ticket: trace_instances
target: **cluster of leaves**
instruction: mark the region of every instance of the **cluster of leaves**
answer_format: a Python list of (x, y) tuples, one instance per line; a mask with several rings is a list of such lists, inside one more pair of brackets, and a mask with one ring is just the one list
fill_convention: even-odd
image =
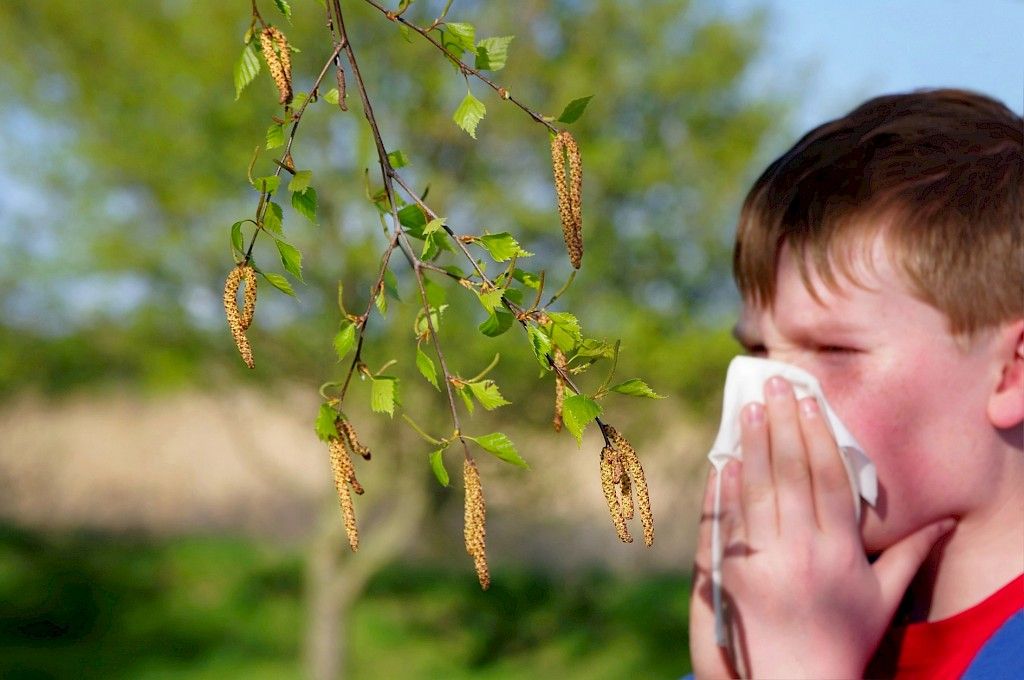
[[(602, 416), (601, 400), (611, 393), (650, 398), (661, 398), (643, 380), (636, 378), (612, 385), (620, 345), (584, 335), (577, 316), (551, 307), (573, 283), (575, 273), (543, 304), (546, 272), (529, 270), (519, 264), (532, 256), (511, 233), (460, 234), (425, 202), (427, 192), (414, 192), (398, 173), (410, 160), (401, 150), (387, 151), (375, 120), (341, 14), (339, 2), (324, 2), (335, 48), (308, 92), (297, 91), (266, 131), (264, 150), (283, 149), (272, 174), (252, 176), (260, 151), (249, 166), (249, 181), (259, 194), (255, 218), (237, 221), (230, 229), (234, 260), (251, 266), (278, 290), (294, 296), (292, 285), (285, 275), (262, 271), (253, 262), (253, 245), (261, 232), (272, 238), (285, 271), (302, 284), (302, 253), (284, 238), (282, 207), (277, 201), (283, 171), (291, 176), (286, 188), (294, 210), (316, 225), (317, 199), (311, 171), (297, 168), (291, 152), (297, 128), (309, 105), (321, 99), (346, 111), (342, 88), (319, 92), (323, 78), (332, 65), (337, 69), (339, 87), (346, 81), (339, 56), (345, 54), (378, 149), (383, 187), (373, 187), (366, 172), (366, 198), (376, 209), (388, 244), (382, 253), (379, 273), (363, 313), (348, 311), (341, 283), (338, 288), (338, 303), (342, 319), (332, 343), (339, 362), (349, 361), (344, 378), (321, 386), (322, 402), (315, 423), (317, 436), (333, 443), (345, 435), (338, 430), (339, 422), (349, 422), (342, 409), (354, 374), (368, 383), (371, 410), (393, 417), (401, 408), (400, 377), (387, 371), (398, 362), (392, 358), (373, 370), (363, 356), (367, 325), (374, 308), (381, 319), (387, 316), (389, 301), (402, 302), (398, 280), (390, 266), (390, 257), (397, 248), (412, 267), (421, 306), (413, 324), (416, 369), (435, 390), (447, 393), (454, 430), (446, 436), (430, 435), (403, 412), (404, 419), (430, 444), (429, 463), (438, 481), (446, 487), (450, 481), (443, 454), (458, 443), (469, 460), (468, 442), (512, 466), (528, 467), (509, 437), (501, 431), (472, 436), (462, 430), (455, 394), (470, 415), (478, 405), (488, 411), (510, 404), (495, 381), (487, 377), (500, 356), (469, 379), (448, 367), (437, 333), (447, 323), (448, 292), (439, 281), (448, 281), (475, 298), (488, 316), (476, 329), (485, 337), (499, 337), (517, 324), (525, 329), (525, 338), (538, 363), (541, 377), (551, 374), (560, 386), (568, 385), (573, 395), (555, 401), (561, 421), (580, 446), (585, 428)], [(471, 75), (523, 110), (553, 135), (559, 132), (551, 123), (574, 123), (584, 112), (591, 97), (573, 99), (557, 118), (534, 113), (482, 74), (504, 68), (513, 36), (478, 39), (473, 24), (446, 21), (451, 1), (428, 27), (417, 26), (402, 17), (413, 1), (404, 0), (395, 12), (365, 0), (397, 25), (407, 40), (415, 32), (434, 45), (468, 82)], [(253, 16), (235, 72), (236, 98), (260, 73), (258, 29), (269, 29), (253, 2)], [(453, 121), (473, 138), (487, 110), (470, 89), (453, 114)], [(586, 393), (574, 381), (599, 361), (610, 361), (610, 370), (598, 388)], [(287, 1), (275, 0), (275, 6), (287, 18), (292, 14)], [(243, 241), (246, 224), (255, 227), (247, 247)], [(556, 366), (555, 356), (565, 357)]]

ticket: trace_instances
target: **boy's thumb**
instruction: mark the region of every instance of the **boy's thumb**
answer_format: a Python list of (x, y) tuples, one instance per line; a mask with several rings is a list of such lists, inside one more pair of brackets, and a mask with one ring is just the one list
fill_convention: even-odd
[(925, 526), (896, 543), (883, 552), (873, 565), (881, 590), (882, 602), (894, 612), (911, 581), (923, 562), (938, 540), (951, 531), (956, 525), (956, 520), (948, 518)]

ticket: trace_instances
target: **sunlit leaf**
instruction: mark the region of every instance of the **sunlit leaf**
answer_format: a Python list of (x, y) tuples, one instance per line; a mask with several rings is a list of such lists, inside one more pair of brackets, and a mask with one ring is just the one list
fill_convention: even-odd
[(252, 184), (260, 191), (265, 193), (272, 194), (276, 192), (280, 183), (280, 177), (275, 175), (256, 177)]
[(282, 146), (284, 143), (284, 134), (282, 125), (274, 123), (268, 127), (266, 134), (266, 144), (265, 148), (269, 150)]
[(270, 201), (264, 214), (263, 223), (264, 228), (273, 233), (280, 235), (282, 232), (283, 211), (280, 205)]
[(339, 103), (340, 97), (339, 92), (337, 88), (332, 88), (323, 94), (323, 99), (330, 104), (337, 106)]
[(287, 0), (274, 0), (274, 3), (279, 11), (287, 18), (291, 19), (291, 9)]
[(496, 261), (506, 261), (515, 256), (524, 257), (532, 256), (533, 254), (521, 248), (518, 242), (508, 233), (504, 232), (496, 234), (488, 234), (480, 237), (478, 242), (487, 250)]
[(541, 330), (531, 324), (528, 328), (528, 333), (532, 348), (537, 359), (541, 366), (546, 370), (550, 370), (550, 365), (548, 360), (548, 356), (551, 351), (551, 339)]
[[(463, 51), (475, 51), (475, 28), (472, 24), (460, 22), (451, 22), (445, 24), (445, 34), (447, 43), (453, 43), (459, 47)], [(459, 49), (451, 51), (459, 53)]]
[(512, 441), (505, 434), (498, 432), (489, 434), (478, 437), (470, 438), (477, 444), (503, 461), (525, 468), (529, 467), (525, 460), (520, 457)]
[(490, 313), (494, 313), (497, 307), (501, 306), (502, 290), (500, 289), (496, 289), (485, 293), (478, 293), (478, 298), (485, 309)]
[(475, 65), (476, 69), (495, 71), (502, 69), (506, 64), (509, 43), (513, 40), (514, 36), (505, 36), (485, 38), (479, 41), (476, 46), (476, 56)]
[(302, 267), (302, 254), (297, 248), (280, 239), (276, 239), (276, 245), (280, 255), (282, 263), (287, 271), (300, 281), (303, 281), (301, 269)]
[(356, 339), (356, 332), (355, 325), (350, 322), (344, 322), (341, 328), (335, 336), (333, 340), (333, 346), (339, 361), (343, 360), (355, 345)]
[(416, 352), (416, 365), (421, 375), (437, 389), (440, 390), (437, 378), (436, 368), (432, 359), (423, 351), (421, 347), (417, 345)]
[(396, 150), (387, 154), (388, 160), (393, 168), (398, 169), (407, 166), (409, 162), (408, 158), (402, 150)]
[(260, 70), (260, 62), (258, 58), (253, 44), (249, 43), (244, 47), (241, 55), (234, 69), (235, 100), (238, 100), (243, 90), (256, 76)]
[(319, 408), (315, 423), (315, 431), (317, 435), (322, 441), (326, 441), (330, 438), (337, 438), (339, 434), (336, 427), (337, 411), (327, 403), (322, 403)]
[(289, 183), (288, 187), (288, 191), (293, 192), (303, 192), (309, 185), (312, 180), (313, 174), (311, 170), (300, 170), (295, 173)]
[(374, 412), (383, 413), (387, 413), (393, 417), (396, 404), (398, 400), (397, 390), (398, 386), (398, 378), (391, 376), (377, 376), (372, 379), (371, 392), (371, 407)]
[(608, 388), (612, 391), (626, 395), (643, 397), (655, 399), (661, 399), (665, 397), (656, 393), (641, 379), (635, 378)]
[(486, 410), (491, 410), (511, 403), (506, 400), (500, 392), (496, 383), (492, 380), (484, 380), (468, 383), (468, 385), (476, 398)]
[(552, 324), (551, 333), (552, 342), (559, 347), (568, 352), (573, 350), (579, 343), (582, 339), (581, 329), (577, 318), (572, 314), (565, 312), (547, 312)]
[(289, 281), (282, 275), (274, 273), (263, 273), (264, 278), (273, 286), (286, 294), (294, 297), (295, 294)]
[(486, 108), (484, 104), (473, 96), (471, 92), (468, 92), (455, 112), (453, 118), (457, 125), (475, 139), (477, 126), (484, 117), (486, 113)]
[(601, 414), (602, 410), (598, 403), (585, 395), (573, 395), (565, 398), (563, 405), (563, 421), (568, 431), (576, 438), (577, 442), (581, 445), (582, 432), (588, 424)]

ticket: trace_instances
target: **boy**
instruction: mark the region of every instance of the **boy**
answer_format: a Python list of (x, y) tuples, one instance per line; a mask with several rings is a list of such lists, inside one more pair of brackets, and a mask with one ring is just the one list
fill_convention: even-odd
[(741, 416), (743, 462), (732, 462), (722, 470), (722, 584), (731, 634), (730, 650), (716, 646), (709, 580), (712, 471), (704, 504), (691, 605), (691, 652), (696, 678), (743, 676), (776, 678), (939, 677), (1024, 677), (1024, 245), (1024, 121), (1000, 103), (972, 92), (939, 90), (873, 98), (844, 117), (814, 129), (767, 169), (751, 189), (740, 215), (733, 270), (745, 304), (735, 333), (751, 354), (795, 364), (816, 376), (829, 403), (877, 467), (879, 500), (856, 521), (848, 477), (815, 399), (796, 400), (790, 385), (778, 377), (766, 383), (764, 404), (746, 404)]

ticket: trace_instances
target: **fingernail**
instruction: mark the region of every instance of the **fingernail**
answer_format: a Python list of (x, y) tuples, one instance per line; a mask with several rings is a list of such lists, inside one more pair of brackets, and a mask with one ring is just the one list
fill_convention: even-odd
[(782, 378), (778, 376), (774, 376), (769, 379), (767, 383), (767, 390), (770, 395), (775, 396), (784, 395), (788, 389), (788, 383)]
[(764, 421), (764, 406), (757, 402), (753, 402), (746, 405), (743, 410), (743, 416), (747, 424), (752, 425), (761, 425)]
[(820, 412), (817, 400), (813, 397), (807, 397), (799, 401), (799, 406), (802, 413), (807, 416), (816, 416)]
[(941, 523), (939, 528), (942, 535), (947, 534), (955, 528), (957, 524), (957, 520), (954, 518), (948, 518)]

